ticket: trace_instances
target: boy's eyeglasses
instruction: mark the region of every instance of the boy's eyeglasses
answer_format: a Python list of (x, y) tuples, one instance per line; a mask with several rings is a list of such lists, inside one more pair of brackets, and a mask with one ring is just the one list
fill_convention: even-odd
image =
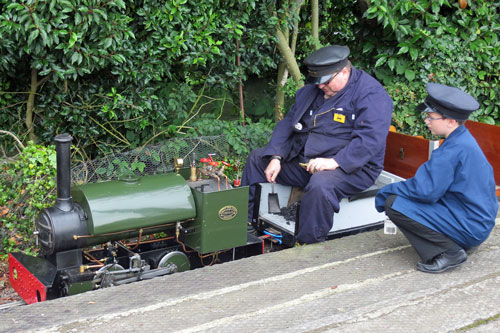
[(432, 122), (432, 121), (436, 120), (440, 120), (445, 119), (444, 117), (436, 118), (434, 118), (429, 115), (428, 115), (425, 117), (423, 118), (426, 119)]

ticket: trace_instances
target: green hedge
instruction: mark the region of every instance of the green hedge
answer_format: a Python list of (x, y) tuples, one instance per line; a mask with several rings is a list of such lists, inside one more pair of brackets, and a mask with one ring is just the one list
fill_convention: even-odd
[(461, 88), (477, 98), (481, 105), (480, 109), (471, 115), (471, 120), (500, 125), (499, 109), (500, 105), (499, 69), (500, 65), (500, 2), (483, 0), (470, 1), (465, 9), (459, 8), (459, 1), (435, 0), (400, 0), (396, 1), (380, 0), (371, 0), (369, 9), (365, 13), (366, 18), (378, 21), (378, 28), (374, 33), (364, 32), (361, 50), (365, 56), (375, 59), (374, 71), (378, 78), (382, 80), (395, 103), (393, 122), (401, 131), (410, 134), (423, 134), (427, 133), (419, 114), (414, 111), (415, 105), (425, 97), (425, 82), (436, 82)]

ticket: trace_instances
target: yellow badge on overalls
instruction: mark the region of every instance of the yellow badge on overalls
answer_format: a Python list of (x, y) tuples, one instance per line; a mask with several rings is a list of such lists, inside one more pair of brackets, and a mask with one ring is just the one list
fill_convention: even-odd
[(344, 123), (345, 123), (345, 115), (336, 113), (334, 113), (334, 115), (333, 120), (337, 122)]

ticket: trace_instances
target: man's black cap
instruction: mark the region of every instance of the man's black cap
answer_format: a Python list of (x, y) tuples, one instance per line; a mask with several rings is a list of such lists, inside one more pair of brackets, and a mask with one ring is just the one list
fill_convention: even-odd
[(448, 118), (454, 119), (460, 121), (465, 121), (469, 117), (470, 113), (478, 109), (480, 106), (476, 99), (467, 93), (457, 88), (435, 83), (428, 83), (426, 87), (427, 89), (428, 95), (424, 102), (417, 106), (417, 110), (424, 112), (437, 112)]
[(331, 78), (334, 73), (338, 72), (347, 65), (348, 59), (350, 52), (349, 48), (346, 46), (332, 45), (316, 50), (305, 59), (304, 62), (308, 69), (308, 77), (307, 79), (308, 83), (319, 84), (325, 83)]

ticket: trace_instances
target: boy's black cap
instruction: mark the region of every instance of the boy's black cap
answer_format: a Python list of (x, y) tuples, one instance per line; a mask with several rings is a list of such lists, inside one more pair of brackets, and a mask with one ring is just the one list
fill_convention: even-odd
[(349, 48), (346, 46), (333, 45), (331, 46), (327, 46), (317, 50), (310, 54), (304, 61), (304, 63), (308, 69), (308, 77), (307, 79), (308, 83), (319, 84), (327, 82), (331, 78), (334, 73), (339, 72), (342, 68), (346, 66), (350, 52)]
[(478, 109), (480, 106), (476, 99), (467, 93), (457, 88), (435, 83), (428, 83), (426, 87), (428, 95), (424, 102), (417, 106), (417, 110), (424, 112), (437, 112), (448, 118), (454, 119), (460, 121), (465, 121), (469, 117), (470, 113)]

